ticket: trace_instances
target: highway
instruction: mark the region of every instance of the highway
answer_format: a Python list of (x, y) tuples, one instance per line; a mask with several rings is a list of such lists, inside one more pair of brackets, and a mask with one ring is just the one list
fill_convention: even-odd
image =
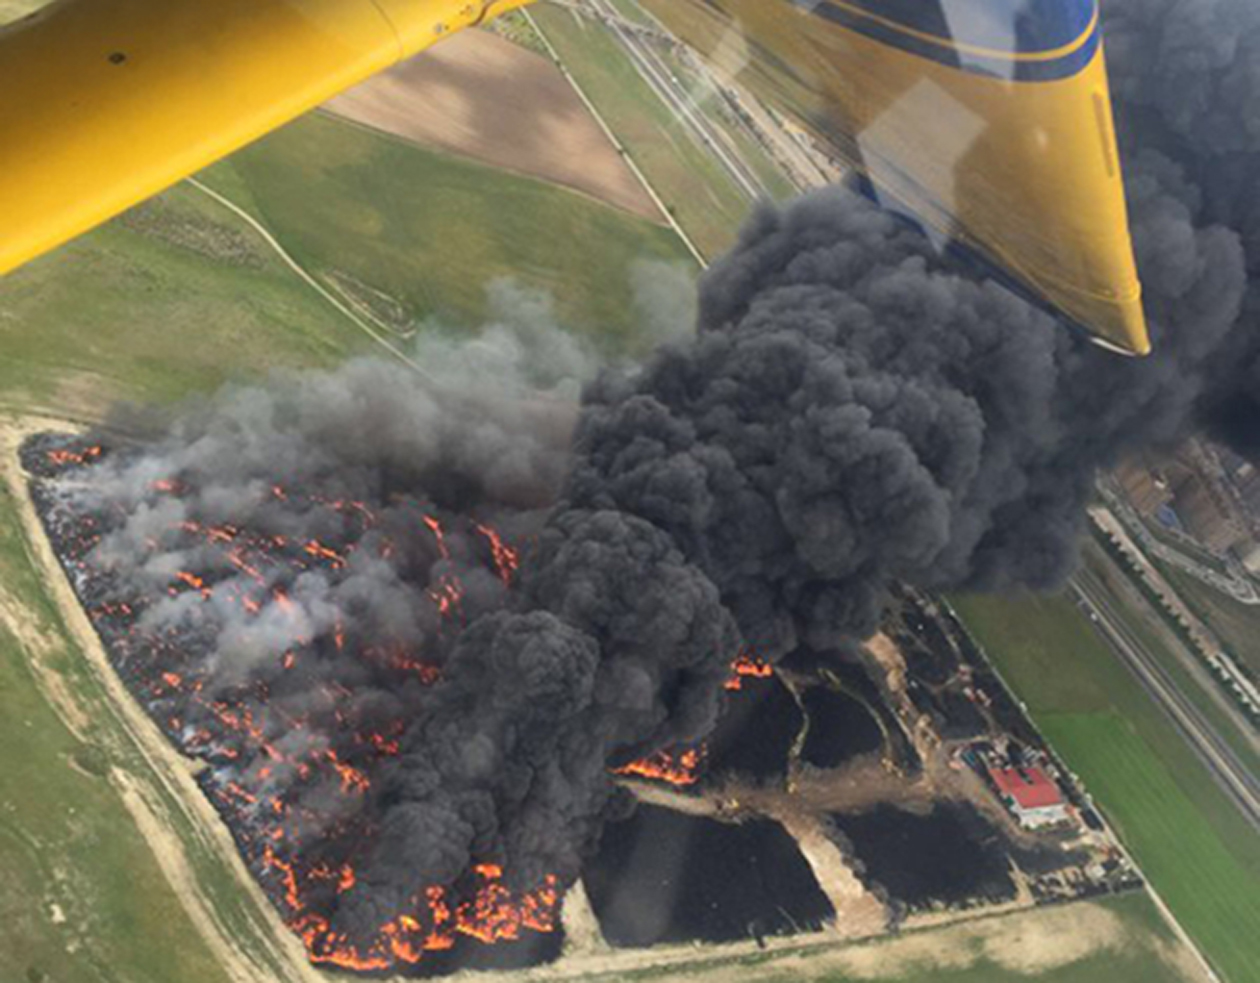
[(624, 48), (639, 74), (678, 119), (684, 123), (698, 140), (727, 172), (740, 191), (753, 201), (770, 198), (769, 193), (757, 174), (742, 158), (675, 75), (674, 71), (654, 48), (652, 34), (641, 29), (631, 29), (608, 0), (590, 0), (585, 7), (604, 22), (610, 32)]
[(1076, 601), (1098, 626), (1116, 654), (1171, 719), (1213, 777), (1253, 827), (1260, 831), (1260, 782), (1238, 755), (1220, 736), (1213, 725), (1181, 691), (1166, 671), (1133, 634), (1092, 575), (1083, 571), (1073, 579), (1071, 586)]

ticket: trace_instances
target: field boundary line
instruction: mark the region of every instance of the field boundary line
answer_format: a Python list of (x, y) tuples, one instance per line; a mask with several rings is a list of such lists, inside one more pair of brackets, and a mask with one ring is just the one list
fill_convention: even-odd
[(702, 268), (706, 270), (710, 264), (678, 222), (647, 177), (632, 157), (628, 149), (620, 140), (573, 75), (548, 37), (528, 10), (521, 8), (520, 12), (540, 39), (554, 63), (576, 93), (598, 125), (659, 209), (672, 229)]
[[(135, 755), (140, 768), (113, 762), (108, 781), (192, 923), (229, 979), (242, 983), (319, 983), (298, 953), (300, 945), (282, 921), (277, 910), (250, 875), (226, 827), (198, 785), (187, 760), (169, 742), (122, 682), (43, 527), (19, 453), (23, 438), (44, 428), (74, 422), (55, 417), (11, 415), (0, 438), (0, 481), (8, 488), (31, 570), (60, 624), (65, 643), (77, 656), (99, 694), (101, 708), (109, 717), (108, 732)], [(209, 893), (200, 889), (195, 854), (200, 850), (219, 862), (234, 884), (253, 933), (250, 946), (244, 947)], [(150, 820), (160, 812), (165, 801), (174, 811), (169, 814), (187, 824), (186, 832)]]

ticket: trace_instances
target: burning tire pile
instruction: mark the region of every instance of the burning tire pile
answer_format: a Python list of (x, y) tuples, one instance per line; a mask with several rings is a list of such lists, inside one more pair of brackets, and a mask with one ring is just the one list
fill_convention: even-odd
[[(470, 966), (531, 964), (558, 953), (561, 892), (552, 874), (528, 891), (512, 886), (493, 855), (481, 859), (449, 884), (417, 885), (397, 911), (382, 912), (374, 932), (353, 934), (336, 924), (339, 903), (357, 889), (361, 860), (381, 836), (372, 791), (399, 755), (407, 722), (421, 712), (426, 692), (441, 676), (440, 663), (468, 608), (495, 602), (510, 588), (519, 562), (517, 551), (489, 525), (412, 501), (381, 508), (276, 486), (264, 491), (248, 525), (198, 520), (187, 507), (192, 490), (174, 479), (154, 479), (143, 503), (153, 518), (148, 552), (158, 560), (149, 594), (135, 592), (136, 579), (117, 576), (102, 557), (127, 516), (85, 488), (84, 476), (111, 456), (100, 443), (45, 434), (30, 441), (22, 452), (34, 499), (51, 540), (121, 679), (179, 751), (204, 764), (197, 781), (229, 827), (245, 861), (316, 963), (371, 973), (410, 968), (428, 973)], [(370, 564), (393, 563), (413, 582), (426, 584), (427, 610), (421, 613), (427, 659), (383, 631), (366, 637), (351, 618), (320, 631), (292, 598), (310, 590), (309, 579), (346, 586)], [(214, 662), (218, 609), (234, 612), (240, 653), (277, 654), (276, 665), (225, 669)], [(322, 537), (292, 535), (291, 519), (297, 514)], [(175, 555), (187, 560), (178, 570), (168, 565)], [(161, 517), (177, 513), (182, 517), (170, 525)], [(250, 628), (268, 637), (250, 640)]]

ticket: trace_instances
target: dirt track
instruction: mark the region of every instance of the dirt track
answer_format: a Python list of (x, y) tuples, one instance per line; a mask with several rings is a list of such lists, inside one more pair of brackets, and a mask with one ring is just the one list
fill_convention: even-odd
[[(120, 728), (132, 739), (149, 767), (142, 776), (114, 766), (109, 777), (195, 925), (234, 983), (319, 983), (326, 979), (308, 964), (300, 942), (285, 926), (244, 865), (225, 826), (194, 780), (191, 764), (177, 753), (124, 687), (107, 660), (106, 652), (56, 559), (34, 509), (17, 453), (26, 436), (46, 429), (76, 429), (68, 421), (29, 417), (0, 420), (0, 470), (17, 506), (32, 562), (96, 681), (109, 697), (109, 708)], [(199, 846), (219, 856), (259, 913), (259, 942), (266, 945), (271, 960), (283, 968), (280, 974), (251, 960), (221, 918), (213, 901), (200, 887), (188, 845), (174, 832), (169, 801), (176, 801), (181, 818), (190, 823)], [(50, 674), (34, 668), (50, 703), (73, 730), (88, 714), (99, 713), (102, 707), (84, 705), (68, 687), (49, 688)], [(23, 625), (10, 604), (1, 609), (19, 638), (24, 636)], [(36, 656), (40, 649), (28, 647)]]
[(464, 155), (506, 170), (547, 180), (571, 188), (649, 220), (665, 219), (552, 62), (486, 31), (472, 30), (456, 34), (428, 51), (332, 99), (324, 108), (341, 117), (420, 143)]

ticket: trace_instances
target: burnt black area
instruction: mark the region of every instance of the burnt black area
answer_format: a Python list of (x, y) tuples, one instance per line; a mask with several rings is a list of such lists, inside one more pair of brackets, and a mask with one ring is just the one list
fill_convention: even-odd
[[(146, 633), (140, 626), (151, 597), (118, 601), (111, 574), (86, 561), (93, 548), (116, 526), (118, 516), (108, 510), (93, 514), (68, 505), (63, 485), (110, 455), (110, 447), (75, 435), (41, 434), (26, 441), (18, 452), (30, 480), (31, 498), (54, 551), (102, 641), (113, 669), (158, 727), (180, 752), (203, 763), (196, 781), (229, 830), (238, 849), (259, 884), (296, 933), (301, 934), (307, 918), (329, 908), (338, 888), (335, 874), (346, 861), (359, 865), (375, 831), (367, 814), (356, 806), (323, 816), (286, 810), (283, 821), (273, 818), (275, 809), (290, 807), (278, 797), (265, 801), (241, 784), (243, 760), (258, 749), (244, 698), (258, 683), (216, 689), (213, 696), (190, 698), (208, 642), (192, 630), (169, 629), (161, 634)], [(559, 922), (548, 931), (521, 925), (518, 940), (501, 939), (490, 944), (464, 933), (453, 934), (449, 949), (426, 951), (418, 963), (398, 961), (387, 969), (349, 968), (311, 956), (324, 971), (343, 976), (430, 978), (467, 970), (509, 970), (536, 966), (558, 958), (565, 939)], [(294, 647), (304, 655), (291, 672), (272, 680), (259, 695), (278, 705), (304, 697), (322, 664), (317, 646)], [(471, 872), (451, 885), (444, 901), (452, 911), (476, 899), (486, 884)], [(378, 752), (369, 742), (360, 749), (345, 748), (342, 760), (368, 775), (376, 765)], [(319, 826), (317, 844), (295, 852), (270, 835), (283, 827), (286, 840), (305, 840), (303, 826), (310, 821)], [(214, 706), (233, 726), (210, 730), (205, 712), (194, 729), (188, 714)], [(303, 885), (300, 911), (289, 900), (294, 874)], [(420, 685), (414, 681), (397, 681), (396, 692)], [(302, 788), (304, 780), (290, 783), (289, 790)], [(347, 730), (353, 730), (353, 718), (345, 716)], [(320, 781), (315, 768), (308, 783)]]
[(914, 643), (913, 637), (899, 633), (892, 636), (894, 641), (904, 655), (910, 677), (927, 684), (940, 685), (950, 681), (957, 667), (941, 657), (939, 652)]
[(723, 942), (816, 930), (835, 915), (833, 909), (792, 838), (776, 822), (760, 819), (734, 825), (643, 804), (629, 820), (607, 827), (599, 852), (584, 868), (584, 884), (606, 940), (614, 946), (632, 948), (687, 941)]
[(883, 628), (904, 655), (910, 677), (932, 686), (940, 686), (954, 678), (960, 667), (958, 655), (951, 640), (952, 632), (948, 632), (937, 617), (930, 614), (924, 601), (903, 587), (894, 594), (895, 600), (884, 619)]
[(970, 740), (984, 737), (988, 732), (988, 724), (975, 703), (962, 692), (955, 689), (949, 689), (936, 695), (939, 718), (937, 722), (938, 730), (946, 740)]
[(828, 817), (848, 840), (865, 869), (864, 880), (882, 887), (891, 897), (913, 908), (926, 906), (935, 901), (953, 904), (982, 898), (992, 903), (1012, 899), (1016, 892), (1008, 870), (1009, 847), (1006, 838), (969, 805), (949, 802), (937, 804), (926, 816), (883, 805), (861, 815), (833, 815)]
[[(1025, 744), (1041, 747), (1044, 743), (1006, 689), (993, 672), (979, 647), (963, 625), (945, 605), (940, 604), (936, 618), (924, 618), (931, 626), (935, 637), (952, 640), (960, 659), (959, 668), (966, 667), (971, 670), (973, 686), (987, 695), (991, 702), (988, 711), (999, 729), (1007, 732)], [(960, 729), (957, 734), (945, 735), (952, 737), (971, 736), (966, 729), (971, 714), (959, 704), (938, 708), (946, 719), (953, 710), (962, 713), (956, 724)], [(952, 657), (953, 648), (946, 643)], [(912, 675), (918, 675), (912, 666)], [(924, 681), (932, 681), (920, 675)]]
[(804, 657), (812, 660), (819, 668), (820, 678), (834, 686), (858, 697), (870, 710), (879, 715), (889, 743), (888, 752), (892, 761), (906, 774), (915, 774), (922, 768), (922, 764), (917, 752), (906, 735), (897, 716), (889, 706), (880, 689), (862, 665), (841, 653), (826, 653)]
[(800, 755), (803, 762), (817, 768), (826, 769), (836, 768), (858, 756), (879, 751), (883, 745), (883, 734), (877, 720), (860, 701), (849, 695), (824, 685), (815, 685), (806, 689), (802, 695), (802, 700), (809, 723), (808, 730)]
[(730, 693), (726, 710), (708, 741), (707, 776), (734, 773), (759, 781), (783, 778), (787, 774), (790, 752), (804, 725), (804, 716), (792, 693), (777, 675), (764, 678), (741, 677), (741, 689)]
[(944, 668), (948, 678), (960, 666), (951, 635), (937, 615), (930, 613), (925, 603), (915, 596), (906, 602), (905, 617), (907, 625), (911, 627), (924, 648), (931, 651)]

